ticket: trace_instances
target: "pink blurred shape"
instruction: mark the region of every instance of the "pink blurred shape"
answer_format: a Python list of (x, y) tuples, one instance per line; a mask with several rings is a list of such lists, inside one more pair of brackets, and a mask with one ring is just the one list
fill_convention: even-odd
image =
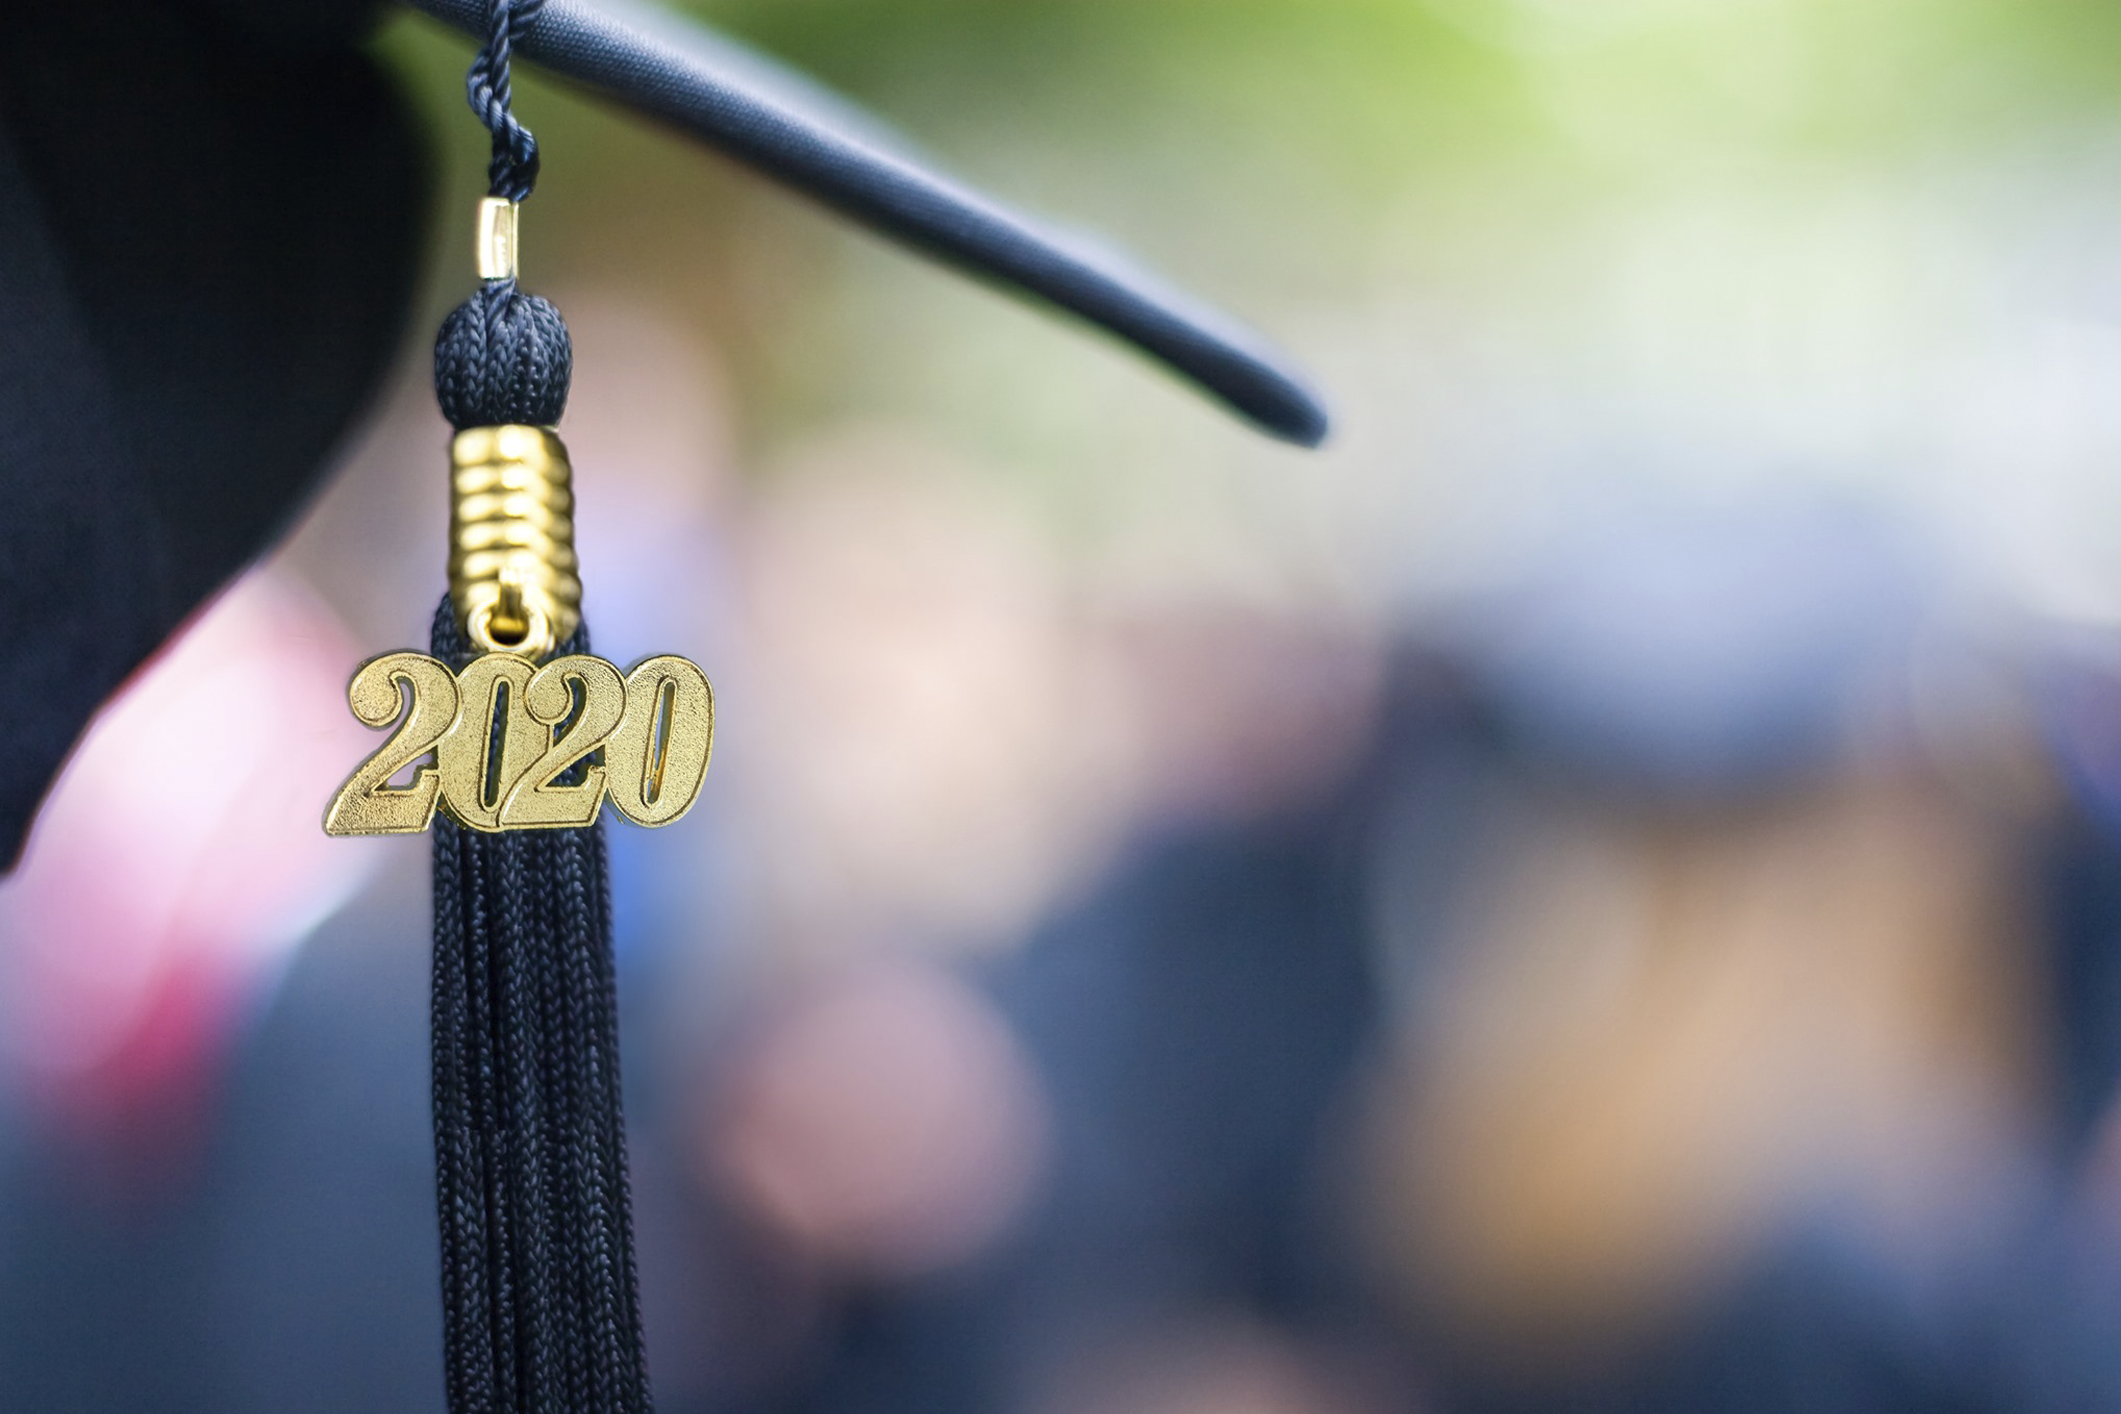
[(1021, 1213), (1043, 1169), (1048, 1140), (1045, 1098), (1016, 1039), (988, 1000), (945, 971), (901, 961), (854, 970), (789, 1005), (765, 1024), (736, 1062), (706, 1136), (708, 1165), (737, 1204), (811, 1258), (841, 1269), (888, 1274), (919, 1272), (967, 1259), (1001, 1236)]
[(19, 872), (0, 886), (0, 1068), (67, 1130), (131, 1143), (189, 1129), (232, 1027), (305, 935), (352, 894), (379, 857), (368, 842), (326, 839), (318, 822), (327, 796), (379, 740), (351, 718), (343, 688), (358, 653), (334, 617), (294, 581), (256, 570), (210, 605), (98, 715), (42, 809)]

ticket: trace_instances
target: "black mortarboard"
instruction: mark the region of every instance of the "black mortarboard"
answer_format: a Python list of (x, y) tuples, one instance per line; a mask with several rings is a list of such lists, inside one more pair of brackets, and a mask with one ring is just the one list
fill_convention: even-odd
[[(430, 181), (418, 127), (363, 43), (382, 6), (317, 0), (96, 0), (15, 8), (0, 56), (0, 493), (0, 657), (10, 766), (0, 773), (0, 862), (14, 858), (45, 790), (94, 710), (185, 618), (287, 527), (388, 366), (413, 299)], [(517, 46), (522, 59), (682, 131), (919, 251), (1075, 314), (1133, 343), (1276, 437), (1314, 445), (1326, 431), (1321, 405), (1263, 341), (1125, 264), (936, 175), (866, 118), (740, 46), (667, 16), (629, 12), (629, 24), (578, 0), (549, 0)], [(476, 34), (486, 22), (481, 0), (412, 0), (433, 17)]]

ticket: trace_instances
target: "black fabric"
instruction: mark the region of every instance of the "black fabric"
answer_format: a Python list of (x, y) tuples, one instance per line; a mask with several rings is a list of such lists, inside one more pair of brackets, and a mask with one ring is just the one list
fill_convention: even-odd
[[(620, 1084), (608, 879), (602, 828), (481, 835), (438, 816), (434, 826), (433, 1089), (448, 1401), (452, 1414), (643, 1414), (651, 1405), (642, 1341)], [(458, 668), (475, 656), (446, 596), (434, 617), (432, 652)], [(579, 631), (560, 651), (588, 652), (586, 632)]]
[(16, 858), (36, 806), (90, 714), (177, 625), (274, 539), (314, 488), (329, 451), (358, 415), (394, 352), (412, 296), (429, 182), (422, 148), (400, 97), (356, 46), (378, 7), (337, 1), (82, 0), (65, 5), (11, 6), (0, 54), (0, 499), (0, 673), (11, 683), (0, 718), (12, 748), (0, 780), (0, 869)]
[[(516, 45), (518, 55), (692, 135), (749, 166), (898, 241), (961, 269), (1029, 293), (1128, 340), (1278, 438), (1317, 445), (1329, 431), (1327, 410), (1297, 372), (1257, 335), (1106, 251), (1043, 225), (886, 148), (867, 124), (856, 131), (834, 105), (820, 104), (802, 87), (773, 81), (770, 64), (721, 56), (742, 51), (723, 39), (693, 39), (674, 23), (647, 36), (577, 0), (549, 0)], [(472, 34), (485, 35), (486, 0), (409, 0), (416, 8)]]

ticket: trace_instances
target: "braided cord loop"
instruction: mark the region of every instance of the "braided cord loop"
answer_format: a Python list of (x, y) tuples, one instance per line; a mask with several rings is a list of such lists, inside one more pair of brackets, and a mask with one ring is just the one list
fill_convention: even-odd
[(470, 66), (466, 81), (467, 102), (494, 139), (489, 171), (489, 191), (492, 196), (514, 202), (524, 201), (535, 187), (541, 160), (536, 139), (513, 115), (511, 66), (514, 47), (536, 21), (545, 0), (489, 0), (487, 7), (487, 39)]

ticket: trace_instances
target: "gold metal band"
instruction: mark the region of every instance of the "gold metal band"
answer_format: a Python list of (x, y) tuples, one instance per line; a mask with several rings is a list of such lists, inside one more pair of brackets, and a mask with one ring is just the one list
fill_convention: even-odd
[(579, 625), (581, 589), (573, 540), (571, 469), (564, 445), (551, 430), (534, 426), (506, 425), (462, 430), (452, 443), (452, 494), (449, 580), (453, 603), (470, 639), (484, 652), (510, 652), (536, 660), (547, 656)]
[(503, 198), (487, 197), (479, 201), (475, 259), (478, 275), (482, 280), (513, 279), (518, 275), (519, 253), (519, 205)]

